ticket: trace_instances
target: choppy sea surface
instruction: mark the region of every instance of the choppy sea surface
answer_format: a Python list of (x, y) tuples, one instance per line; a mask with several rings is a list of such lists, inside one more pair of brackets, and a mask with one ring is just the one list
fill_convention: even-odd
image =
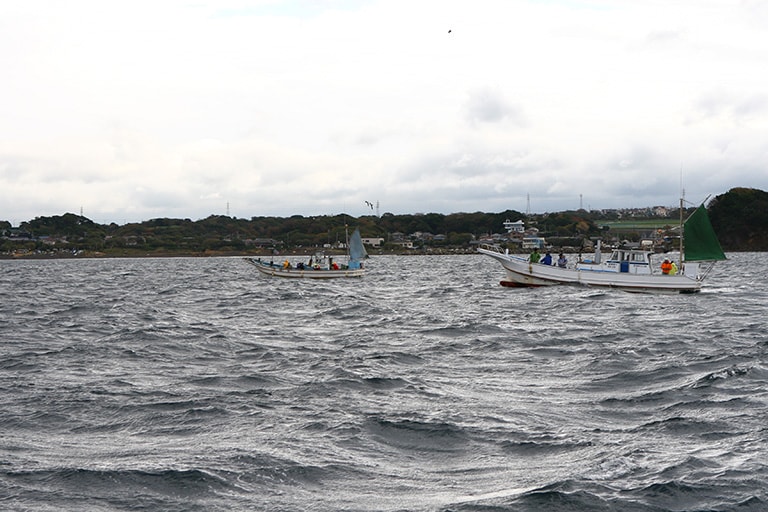
[(358, 280), (294, 281), (262, 276), (240, 258), (203, 258), (0, 261), (0, 511), (338, 511), (768, 511), (768, 280), (763, 253), (735, 253), (717, 266), (699, 295), (654, 296), (578, 287), (511, 289), (501, 287), (502, 267), (486, 256), (376, 256), (367, 261), (368, 275)]

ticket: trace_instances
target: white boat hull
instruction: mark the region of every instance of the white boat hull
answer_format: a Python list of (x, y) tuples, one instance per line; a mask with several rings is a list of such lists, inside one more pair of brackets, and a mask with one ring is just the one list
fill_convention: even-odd
[(300, 279), (324, 279), (345, 278), (362, 277), (365, 272), (363, 268), (357, 269), (342, 269), (338, 270), (320, 269), (306, 269), (286, 268), (251, 258), (245, 258), (245, 260), (254, 266), (263, 274), (276, 277)]
[(631, 292), (646, 293), (694, 293), (700, 291), (701, 280), (686, 275), (638, 274), (605, 269), (604, 265), (596, 265), (591, 270), (587, 265), (571, 268), (566, 268), (529, 262), (527, 257), (509, 254), (480, 247), (478, 251), (499, 261), (506, 272), (506, 279), (500, 284), (512, 287), (520, 286), (527, 287), (548, 286), (562, 284), (570, 284), (620, 289)]

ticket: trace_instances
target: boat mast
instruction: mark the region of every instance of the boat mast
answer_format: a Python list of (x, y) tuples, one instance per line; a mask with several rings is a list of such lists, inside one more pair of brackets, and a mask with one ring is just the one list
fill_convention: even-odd
[(345, 228), (346, 250), (347, 258), (348, 262), (351, 258), (350, 257), (350, 248), (348, 230), (348, 225), (345, 221)]
[(684, 199), (685, 191), (683, 187), (683, 169), (681, 163), (680, 172), (680, 196), (679, 219), (679, 247), (680, 271), (682, 271), (684, 260), (684, 232), (683, 213)]
[(680, 199), (680, 211), (679, 215), (680, 219), (680, 237), (679, 242), (680, 262), (681, 269), (684, 261), (684, 252), (683, 239), (684, 235), (683, 212), (684, 198), (683, 200), (684, 191)]

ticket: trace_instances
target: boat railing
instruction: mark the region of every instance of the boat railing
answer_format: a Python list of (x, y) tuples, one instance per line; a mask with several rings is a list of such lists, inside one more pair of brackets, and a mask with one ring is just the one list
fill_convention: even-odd
[[(481, 243), (478, 247), (488, 251), (495, 252), (501, 254), (505, 254), (505, 251), (499, 245), (495, 244)], [(507, 250), (506, 254), (508, 254)]]

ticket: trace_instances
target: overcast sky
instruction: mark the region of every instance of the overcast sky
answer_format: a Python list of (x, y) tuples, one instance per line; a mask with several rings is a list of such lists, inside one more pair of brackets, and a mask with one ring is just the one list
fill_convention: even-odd
[(200, 219), (213, 214), (237, 217), (377, 213), (365, 203), (379, 204), (379, 213), (527, 212), (676, 205), (682, 188), (692, 204), (739, 186), (768, 189), (768, 4), (758, 0), (530, 0), (370, 0), (261, 1), (257, 0), (27, 0), (0, 3), (0, 219), (18, 223), (35, 217), (79, 212), (99, 223), (140, 221), (161, 217)]

